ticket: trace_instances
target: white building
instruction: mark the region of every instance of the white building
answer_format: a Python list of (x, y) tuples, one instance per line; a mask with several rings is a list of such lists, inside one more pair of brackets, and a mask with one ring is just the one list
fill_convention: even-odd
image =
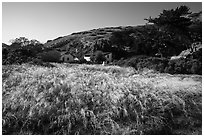
[[(112, 53), (110, 52), (103, 52), (104, 57), (105, 55), (106, 61), (105, 62), (106, 64), (111, 62), (112, 60)], [(87, 61), (91, 61), (91, 54), (85, 54), (84, 57), (85, 60)], [(94, 56), (94, 55), (93, 54), (93, 56)]]
[(91, 61), (91, 54), (86, 54), (85, 56), (84, 54), (84, 59), (87, 61)]

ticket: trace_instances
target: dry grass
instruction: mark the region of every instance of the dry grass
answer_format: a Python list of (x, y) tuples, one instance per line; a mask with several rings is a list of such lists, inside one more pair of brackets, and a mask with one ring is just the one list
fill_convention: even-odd
[[(138, 72), (131, 68), (123, 68), (116, 66), (86, 65), (76, 65), (54, 64), (58, 67), (50, 68), (25, 64), (20, 66), (15, 65), (9, 66), (3, 66), (2, 98), (3, 134), (180, 134), (180, 132), (175, 132), (175, 129), (184, 129), (188, 130), (202, 127), (202, 99), (201, 76), (197, 76), (199, 80), (194, 80), (189, 76), (176, 76), (164, 74), (159, 74), (151, 72)], [(201, 132), (191, 132), (188, 134), (201, 134)]]

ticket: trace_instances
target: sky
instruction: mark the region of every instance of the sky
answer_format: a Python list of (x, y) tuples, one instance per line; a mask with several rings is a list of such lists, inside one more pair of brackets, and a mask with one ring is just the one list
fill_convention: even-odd
[(61, 36), (65, 36), (75, 32), (77, 32), (100, 28), (108, 27), (127, 26), (132, 26), (143, 25), (147, 22), (143, 19), (150, 17), (156, 17), (165, 9), (174, 9), (179, 6), (184, 5), (188, 6), (192, 12), (197, 12), (202, 11), (202, 3), (200, 2), (139, 2), (98, 2), (94, 3), (88, 2), (2, 2), (2, 42), (8, 44), (10, 40), (21, 37), (25, 37), (30, 40), (35, 39), (43, 43), (44, 43), (48, 40), (51, 40)]

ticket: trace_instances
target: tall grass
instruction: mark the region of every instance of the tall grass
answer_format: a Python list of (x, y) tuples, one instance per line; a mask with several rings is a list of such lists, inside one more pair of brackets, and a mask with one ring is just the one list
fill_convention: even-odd
[(109, 134), (174, 134), (173, 130), (183, 127), (188, 128), (197, 127), (201, 127), (202, 121), (202, 104), (201, 99), (202, 97), (201, 82), (196, 83), (182, 87), (174, 88), (170, 86), (159, 86), (158, 79), (167, 80), (167, 76), (162, 76), (159, 74), (146, 73), (140, 74), (132, 68), (123, 68), (116, 66), (84, 65), (68, 66), (57, 64), (57, 67), (49, 68), (25, 64), (20, 66), (3, 66), (2, 106), (3, 134), (98, 134), (102, 135)]

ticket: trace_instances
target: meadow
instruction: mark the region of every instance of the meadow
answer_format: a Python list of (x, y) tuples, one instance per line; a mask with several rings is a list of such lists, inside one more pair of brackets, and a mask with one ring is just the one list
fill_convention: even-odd
[(22, 135), (20, 134), (35, 135), (66, 135), (64, 134), (79, 135), (128, 135), (169, 134), (202, 134), (202, 75), (172, 75), (164, 73), (158, 73), (150, 70), (138, 71), (130, 67), (109, 66), (95, 65), (83, 65), (60, 64), (55, 63), (53, 67), (45, 67), (28, 64), (16, 65), (2, 65), (2, 134)]

